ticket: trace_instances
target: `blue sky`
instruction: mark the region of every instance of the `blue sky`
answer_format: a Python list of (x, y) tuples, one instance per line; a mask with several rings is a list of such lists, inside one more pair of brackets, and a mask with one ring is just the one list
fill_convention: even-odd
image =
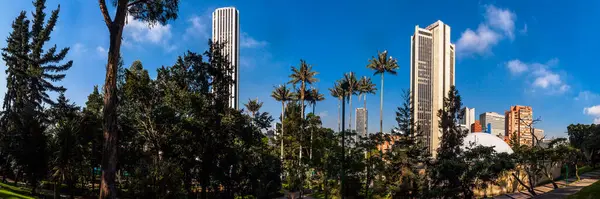
[[(322, 116), (325, 126), (333, 128), (337, 126), (337, 101), (329, 96), (327, 89), (346, 72), (353, 71), (360, 75), (373, 75), (366, 67), (369, 58), (381, 50), (386, 50), (397, 59), (400, 66), (397, 76), (385, 76), (384, 129), (395, 127), (395, 109), (402, 103), (401, 92), (409, 86), (410, 37), (413, 33), (415, 25), (426, 26), (440, 19), (452, 27), (451, 40), (457, 45), (456, 82), (465, 106), (474, 107), (477, 115), (489, 111), (502, 113), (514, 104), (533, 106), (534, 116), (543, 120), (537, 127), (544, 129), (549, 136), (564, 136), (567, 124), (600, 122), (600, 89), (597, 78), (600, 71), (597, 63), (599, 41), (590, 35), (600, 30), (594, 19), (600, 18), (600, 1), (564, 1), (545, 4), (532, 1), (378, 1), (237, 1), (182, 1), (178, 19), (165, 25), (156, 25), (151, 29), (145, 24), (131, 19), (126, 27), (122, 52), (126, 66), (138, 59), (155, 76), (157, 67), (173, 64), (177, 56), (188, 50), (202, 52), (206, 48), (211, 26), (210, 14), (217, 7), (234, 6), (240, 11), (241, 41), (240, 102), (257, 97), (264, 102), (263, 110), (277, 116), (281, 109), (280, 104), (268, 97), (273, 86), (287, 82), (291, 66), (297, 66), (300, 59), (305, 59), (320, 73), (315, 87), (326, 93), (327, 99), (317, 105), (316, 112)], [(60, 19), (50, 41), (61, 47), (72, 47), (68, 57), (75, 62), (62, 84), (68, 88), (66, 95), (79, 105), (84, 104), (94, 85), (102, 85), (104, 80), (108, 34), (96, 1), (92, 0), (61, 1)], [(0, 0), (0, 46), (5, 47), (11, 23), (21, 10), (33, 11), (30, 1), (18, 1)], [(370, 132), (378, 130), (379, 112), (379, 94), (367, 96)], [(5, 92), (5, 73), (0, 75), (0, 92)], [(57, 8), (58, 0), (48, 0), (47, 10)], [(362, 106), (354, 97), (353, 107)], [(379, 85), (379, 75), (372, 78)]]

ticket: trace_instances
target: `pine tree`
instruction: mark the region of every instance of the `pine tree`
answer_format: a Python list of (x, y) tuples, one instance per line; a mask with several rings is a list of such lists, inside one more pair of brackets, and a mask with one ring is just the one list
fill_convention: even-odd
[(2, 49), (2, 57), (6, 61), (7, 71), (7, 91), (4, 102), (3, 125), (14, 150), (11, 156), (15, 158), (18, 165), (23, 167), (28, 177), (28, 181), (32, 184), (34, 193), (41, 178), (45, 176), (47, 163), (47, 139), (44, 134), (46, 118), (43, 108), (44, 103), (54, 105), (55, 103), (49, 96), (49, 92), (64, 92), (66, 88), (52, 84), (65, 78), (64, 72), (72, 66), (72, 61), (61, 63), (68, 53), (69, 48), (57, 49), (56, 45), (47, 49), (43, 48), (50, 39), (50, 35), (58, 19), (60, 6), (51, 12), (50, 17), (46, 23), (45, 0), (37, 0), (33, 2), (36, 9), (32, 16), (31, 29), (29, 27), (29, 21), (24, 11), (13, 21), (13, 30), (7, 39), (7, 47)]
[(466, 198), (470, 198), (469, 196), (462, 193), (463, 188), (462, 179), (463, 175), (467, 169), (467, 164), (461, 159), (464, 151), (461, 147), (464, 139), (468, 133), (466, 130), (462, 130), (458, 125), (458, 122), (462, 116), (460, 112), (462, 105), (460, 95), (453, 85), (444, 101), (443, 109), (439, 110), (437, 114), (440, 120), (440, 127), (442, 135), (440, 146), (437, 150), (437, 157), (430, 172), (432, 181), (431, 193), (431, 197), (443, 197), (460, 196)]
[(398, 126), (396, 132), (391, 135), (391, 140), (393, 144), (390, 150), (383, 156), (390, 161), (387, 165), (386, 170), (387, 177), (386, 182), (388, 190), (394, 198), (416, 198), (423, 197), (427, 184), (426, 176), (420, 174), (422, 173), (430, 163), (430, 155), (424, 143), (425, 139), (422, 131), (420, 131), (418, 125), (414, 123), (413, 112), (414, 110), (410, 102), (410, 93), (405, 91), (403, 97), (403, 105), (399, 107), (396, 113), (396, 119)]

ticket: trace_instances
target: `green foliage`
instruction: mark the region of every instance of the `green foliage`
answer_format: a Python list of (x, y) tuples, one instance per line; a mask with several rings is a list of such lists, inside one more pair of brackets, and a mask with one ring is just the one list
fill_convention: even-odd
[(595, 165), (600, 163), (600, 146), (596, 143), (600, 143), (600, 125), (592, 124), (588, 125), (582, 124), (572, 124), (567, 127), (567, 132), (569, 136), (569, 142), (571, 146), (580, 150), (584, 156), (588, 164)]
[(497, 154), (492, 147), (476, 146), (472, 144), (465, 149), (463, 146), (463, 141), (468, 132), (460, 128), (457, 123), (463, 116), (460, 111), (462, 105), (460, 95), (454, 86), (452, 86), (444, 103), (443, 109), (439, 110), (438, 115), (440, 118), (440, 127), (442, 130), (442, 138), (440, 146), (437, 151), (437, 156), (433, 163), (429, 172), (432, 185), (427, 197), (440, 198), (474, 198), (473, 188), (485, 188), (491, 183), (495, 181), (503, 172), (514, 168), (515, 166), (508, 154)]
[(597, 181), (591, 185), (583, 188), (576, 193), (567, 197), (567, 199), (588, 199), (598, 197), (596, 196), (600, 195), (600, 181)]
[(13, 199), (34, 199), (34, 197), (28, 196), (13, 192), (9, 190), (0, 189), (0, 198)]
[(421, 174), (430, 162), (430, 156), (427, 148), (424, 144), (425, 139), (422, 131), (418, 130), (415, 124), (412, 115), (413, 109), (410, 102), (410, 94), (404, 91), (403, 100), (403, 105), (399, 107), (396, 113), (396, 120), (398, 124), (397, 131), (385, 141), (393, 141), (391, 148), (384, 153), (384, 158), (389, 161), (385, 168), (387, 192), (393, 197), (408, 198), (415, 198), (424, 197), (425, 190), (427, 186), (427, 181), (426, 176)]
[(12, 24), (13, 29), (7, 40), (7, 47), (2, 48), (2, 57), (7, 67), (7, 90), (4, 100), (2, 116), (2, 137), (3, 171), (9, 171), (8, 165), (12, 165), (13, 169), (26, 173), (28, 183), (32, 185), (34, 194), (40, 180), (46, 175), (48, 158), (47, 136), (45, 132), (47, 128), (47, 118), (44, 112), (43, 104), (55, 105), (54, 101), (50, 99), (49, 92), (65, 92), (65, 87), (54, 85), (54, 82), (61, 81), (65, 76), (64, 72), (72, 66), (72, 61), (61, 63), (68, 53), (69, 47), (58, 50), (56, 46), (45, 48), (58, 19), (59, 9), (53, 10), (48, 20), (46, 22), (45, 5), (45, 0), (38, 0), (33, 2), (36, 9), (32, 14), (33, 21), (27, 19), (26, 12), (22, 11)]

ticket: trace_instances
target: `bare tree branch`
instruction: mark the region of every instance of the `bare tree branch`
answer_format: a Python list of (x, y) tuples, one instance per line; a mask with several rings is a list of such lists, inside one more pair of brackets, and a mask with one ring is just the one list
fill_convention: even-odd
[(105, 0), (98, 0), (100, 9), (102, 14), (104, 18), (104, 20), (108, 28), (111, 29), (112, 23), (112, 21), (107, 8)]

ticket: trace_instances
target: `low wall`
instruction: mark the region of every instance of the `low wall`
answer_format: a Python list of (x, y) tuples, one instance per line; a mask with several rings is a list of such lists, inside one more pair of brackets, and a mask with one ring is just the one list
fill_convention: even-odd
[[(512, 174), (514, 173), (516, 175), (525, 183), (528, 184), (529, 181), (525, 172), (521, 169), (517, 170), (514, 170), (506, 172), (498, 178), (494, 184), (488, 185), (488, 188), (483, 190), (479, 189), (474, 190), (475, 196), (495, 196), (520, 191), (526, 189), (521, 185), (519, 184)], [(561, 169), (563, 169), (562, 165), (556, 166), (551, 169), (551, 173), (554, 179), (560, 177), (561, 173)], [(542, 173), (535, 178), (535, 183), (543, 182), (550, 180)]]

